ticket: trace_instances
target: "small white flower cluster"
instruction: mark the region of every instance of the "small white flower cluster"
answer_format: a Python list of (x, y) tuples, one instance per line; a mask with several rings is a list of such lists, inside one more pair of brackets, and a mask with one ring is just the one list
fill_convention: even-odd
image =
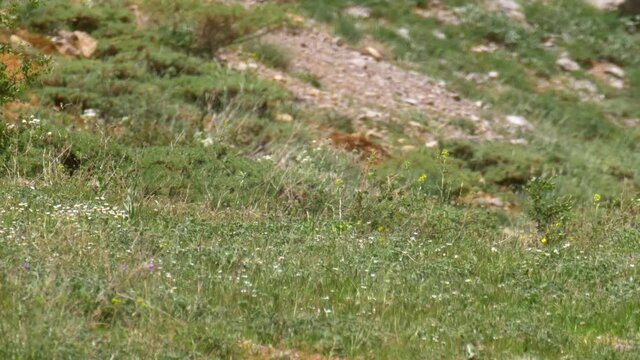
[(18, 237), (18, 232), (19, 228), (18, 223), (14, 221), (15, 222), (11, 222), (8, 226), (0, 225), (0, 239), (4, 238), (7, 239), (14, 239)]
[(22, 120), (22, 124), (32, 126), (36, 126), (40, 125), (41, 121), (38, 117), (37, 119), (34, 115), (32, 115), (28, 118), (30, 119), (24, 119)]
[(194, 134), (193, 139), (201, 143), (204, 147), (208, 147), (213, 146), (215, 142), (211, 134), (199, 131)]
[[(19, 124), (23, 125), (21, 126), (37, 127), (41, 124), (41, 120), (33, 115), (30, 115), (28, 119), (22, 119)], [(6, 127), (10, 130), (17, 128), (17, 124), (13, 123), (15, 124), (10, 124)]]
[(88, 219), (103, 217), (112, 217), (118, 219), (128, 219), (128, 214), (125, 210), (121, 209), (116, 206), (112, 206), (105, 202), (101, 203), (80, 203), (68, 205), (62, 205), (58, 204), (53, 206), (53, 211), (47, 211), (46, 214), (52, 216), (67, 218), (75, 218), (80, 216), (84, 216)]
[(85, 119), (92, 119), (98, 117), (99, 113), (98, 114), (98, 110), (90, 108), (84, 110), (82, 116), (81, 114), (81, 118)]

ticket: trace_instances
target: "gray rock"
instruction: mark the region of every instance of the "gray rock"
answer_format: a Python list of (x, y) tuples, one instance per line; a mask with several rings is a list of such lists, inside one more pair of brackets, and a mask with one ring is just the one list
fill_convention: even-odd
[(527, 130), (531, 131), (534, 130), (534, 126), (525, 118), (521, 116), (515, 115), (510, 115), (506, 117), (507, 123), (513, 127), (521, 128)]
[(407, 40), (410, 40), (410, 32), (408, 28), (404, 27), (397, 29), (397, 34), (401, 37)]
[(472, 204), (473, 204), (485, 207), (504, 207), (505, 205), (503, 200), (497, 197), (480, 197), (472, 200)]
[(488, 6), (489, 4), (489, 9), (502, 11), (507, 16), (515, 20), (523, 21), (526, 20), (523, 10), (519, 3), (514, 0), (490, 0)]
[(362, 6), (353, 6), (348, 8), (344, 11), (345, 16), (346, 15), (351, 16), (357, 18), (369, 18), (371, 15), (371, 11), (368, 7)]
[(623, 79), (626, 75), (624, 70), (621, 68), (615, 65), (610, 65), (605, 68), (605, 73), (612, 75), (620, 79)]
[(592, 82), (588, 80), (575, 80), (574, 82), (573, 80), (573, 85), (574, 89), (578, 91), (582, 91), (592, 95), (598, 93), (598, 89), (596, 85)]
[(560, 57), (556, 62), (556, 63), (561, 69), (565, 71), (572, 72), (577, 71), (581, 69), (580, 65), (578, 63), (571, 59), (567, 53), (563, 53)]
[(444, 40), (448, 37), (442, 31), (438, 30), (434, 30), (432, 33), (433, 36), (441, 40)]

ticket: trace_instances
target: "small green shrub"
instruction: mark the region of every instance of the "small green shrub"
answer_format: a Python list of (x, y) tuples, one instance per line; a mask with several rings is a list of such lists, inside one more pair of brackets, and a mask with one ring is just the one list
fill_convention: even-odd
[(322, 85), (320, 77), (310, 72), (301, 72), (296, 74), (296, 77), (314, 87), (314, 88), (321, 89)]
[(559, 240), (565, 237), (565, 226), (573, 206), (573, 200), (569, 197), (559, 197), (554, 193), (555, 185), (549, 178), (541, 177), (534, 177), (529, 182), (526, 187), (529, 199), (528, 215), (536, 222), (537, 230), (543, 237), (541, 242), (546, 244), (548, 240)]
[(261, 62), (271, 67), (282, 70), (287, 70), (291, 64), (292, 57), (288, 50), (279, 45), (261, 41), (250, 42), (247, 49)]
[(355, 44), (359, 42), (364, 36), (362, 32), (356, 25), (352, 18), (348, 17), (338, 17), (335, 26), (335, 32), (340, 36), (350, 43)]
[(238, 21), (241, 16), (241, 10), (235, 7), (231, 8), (227, 7), (221, 7), (204, 14), (195, 33), (196, 45), (199, 50), (205, 51), (214, 54), (223, 47), (230, 45), (243, 35), (243, 31), (238, 28)]

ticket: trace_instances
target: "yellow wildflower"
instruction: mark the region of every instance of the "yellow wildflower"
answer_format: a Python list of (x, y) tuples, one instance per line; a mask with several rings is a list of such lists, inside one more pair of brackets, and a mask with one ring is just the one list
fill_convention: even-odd
[(547, 238), (545, 237), (544, 237), (539, 241), (544, 245), (546, 245), (548, 242)]
[(340, 178), (339, 178), (335, 180), (335, 184), (340, 187), (340, 186), (344, 185), (344, 180)]
[(427, 178), (427, 175), (425, 174), (423, 174), (419, 176), (418, 181), (417, 179), (418, 184), (422, 185), (426, 182)]
[(597, 193), (595, 195), (594, 193), (593, 200), (596, 204), (597, 203), (601, 201), (601, 195)]

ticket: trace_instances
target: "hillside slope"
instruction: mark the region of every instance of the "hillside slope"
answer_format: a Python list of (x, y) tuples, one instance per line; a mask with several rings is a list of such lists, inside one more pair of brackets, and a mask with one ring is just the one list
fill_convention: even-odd
[(582, 358), (637, 358), (640, 354), (639, 274), (640, 214), (640, 17), (631, 13), (598, 8), (582, 0), (537, 1), (393, 0), (201, 1), (48, 0), (34, 7), (18, 1), (13, 25), (2, 29), (2, 94), (23, 79), (26, 59), (48, 59), (47, 66), (34, 65), (38, 80), (2, 105), (0, 140), (0, 344), (1, 358), (107, 358), (342, 359), (503, 358), (507, 359)]

